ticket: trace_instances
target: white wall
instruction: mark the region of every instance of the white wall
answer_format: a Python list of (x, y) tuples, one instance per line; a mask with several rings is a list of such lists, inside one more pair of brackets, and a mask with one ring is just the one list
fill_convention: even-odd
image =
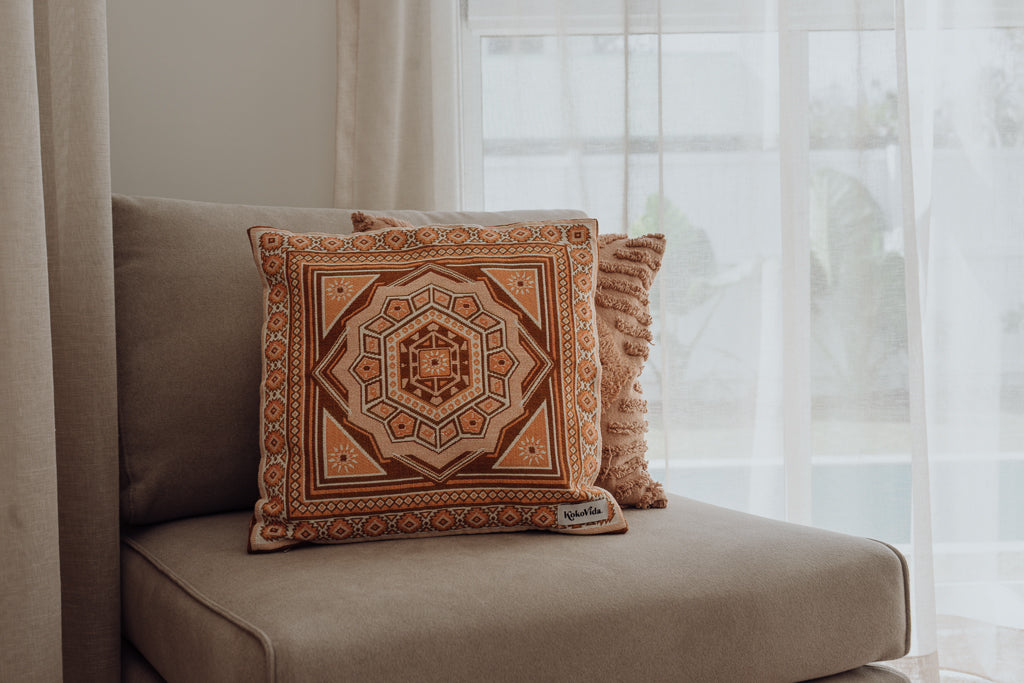
[(336, 65), (334, 0), (172, 0), (108, 0), (112, 191), (223, 202), (277, 205), (331, 206), (334, 172)]

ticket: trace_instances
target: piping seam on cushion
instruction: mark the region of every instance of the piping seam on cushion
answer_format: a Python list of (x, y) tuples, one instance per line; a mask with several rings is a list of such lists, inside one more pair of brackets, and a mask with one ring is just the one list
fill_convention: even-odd
[(876, 542), (886, 547), (897, 557), (900, 562), (903, 579), (904, 607), (905, 631), (904, 648), (901, 657), (909, 653), (911, 646), (911, 630), (912, 626), (911, 617), (911, 607), (909, 585), (910, 580), (908, 563), (903, 554), (890, 544), (873, 538), (871, 540)]
[(276, 678), (275, 659), (274, 649), (269, 637), (260, 629), (254, 625), (230, 613), (227, 609), (201, 594), (201, 592), (177, 574), (131, 538), (121, 538), (122, 542), (136, 552), (148, 562), (158, 571), (174, 583), (199, 604), (243, 630), (248, 632), (260, 642), (265, 652), (268, 682), (272, 683)]

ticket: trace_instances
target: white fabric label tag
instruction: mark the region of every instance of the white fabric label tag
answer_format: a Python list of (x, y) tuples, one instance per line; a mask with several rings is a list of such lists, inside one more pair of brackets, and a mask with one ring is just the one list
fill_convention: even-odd
[(557, 523), (561, 526), (566, 526), (605, 521), (608, 516), (608, 502), (605, 498), (597, 500), (571, 504), (560, 504), (557, 509)]

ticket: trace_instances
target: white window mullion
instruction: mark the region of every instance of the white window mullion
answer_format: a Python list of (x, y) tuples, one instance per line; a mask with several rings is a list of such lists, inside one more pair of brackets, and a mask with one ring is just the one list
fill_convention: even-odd
[(812, 510), (810, 354), (810, 325), (809, 136), (809, 81), (808, 32), (796, 24), (791, 2), (781, 2), (779, 12), (779, 33), (780, 125), (779, 148), (781, 214), (781, 265), (783, 332), (783, 449), (785, 464), (786, 519), (797, 523), (810, 524)]

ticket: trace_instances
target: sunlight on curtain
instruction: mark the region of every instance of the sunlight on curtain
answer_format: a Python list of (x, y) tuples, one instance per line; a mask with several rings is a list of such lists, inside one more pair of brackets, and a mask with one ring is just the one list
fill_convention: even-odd
[(464, 199), (470, 209), (581, 207), (599, 219), (603, 232), (664, 232), (670, 243), (654, 303), (658, 330), (655, 350), (643, 380), (651, 411), (650, 459), (670, 491), (726, 506), (883, 540), (901, 548), (912, 564), (915, 648), (900, 666), (919, 680), (967, 680), (958, 671), (1003, 681), (1024, 680), (1024, 394), (1024, 31), (1024, 7), (1005, 3), (902, 2), (642, 1), (565, 2), (466, 0), (461, 39)]

